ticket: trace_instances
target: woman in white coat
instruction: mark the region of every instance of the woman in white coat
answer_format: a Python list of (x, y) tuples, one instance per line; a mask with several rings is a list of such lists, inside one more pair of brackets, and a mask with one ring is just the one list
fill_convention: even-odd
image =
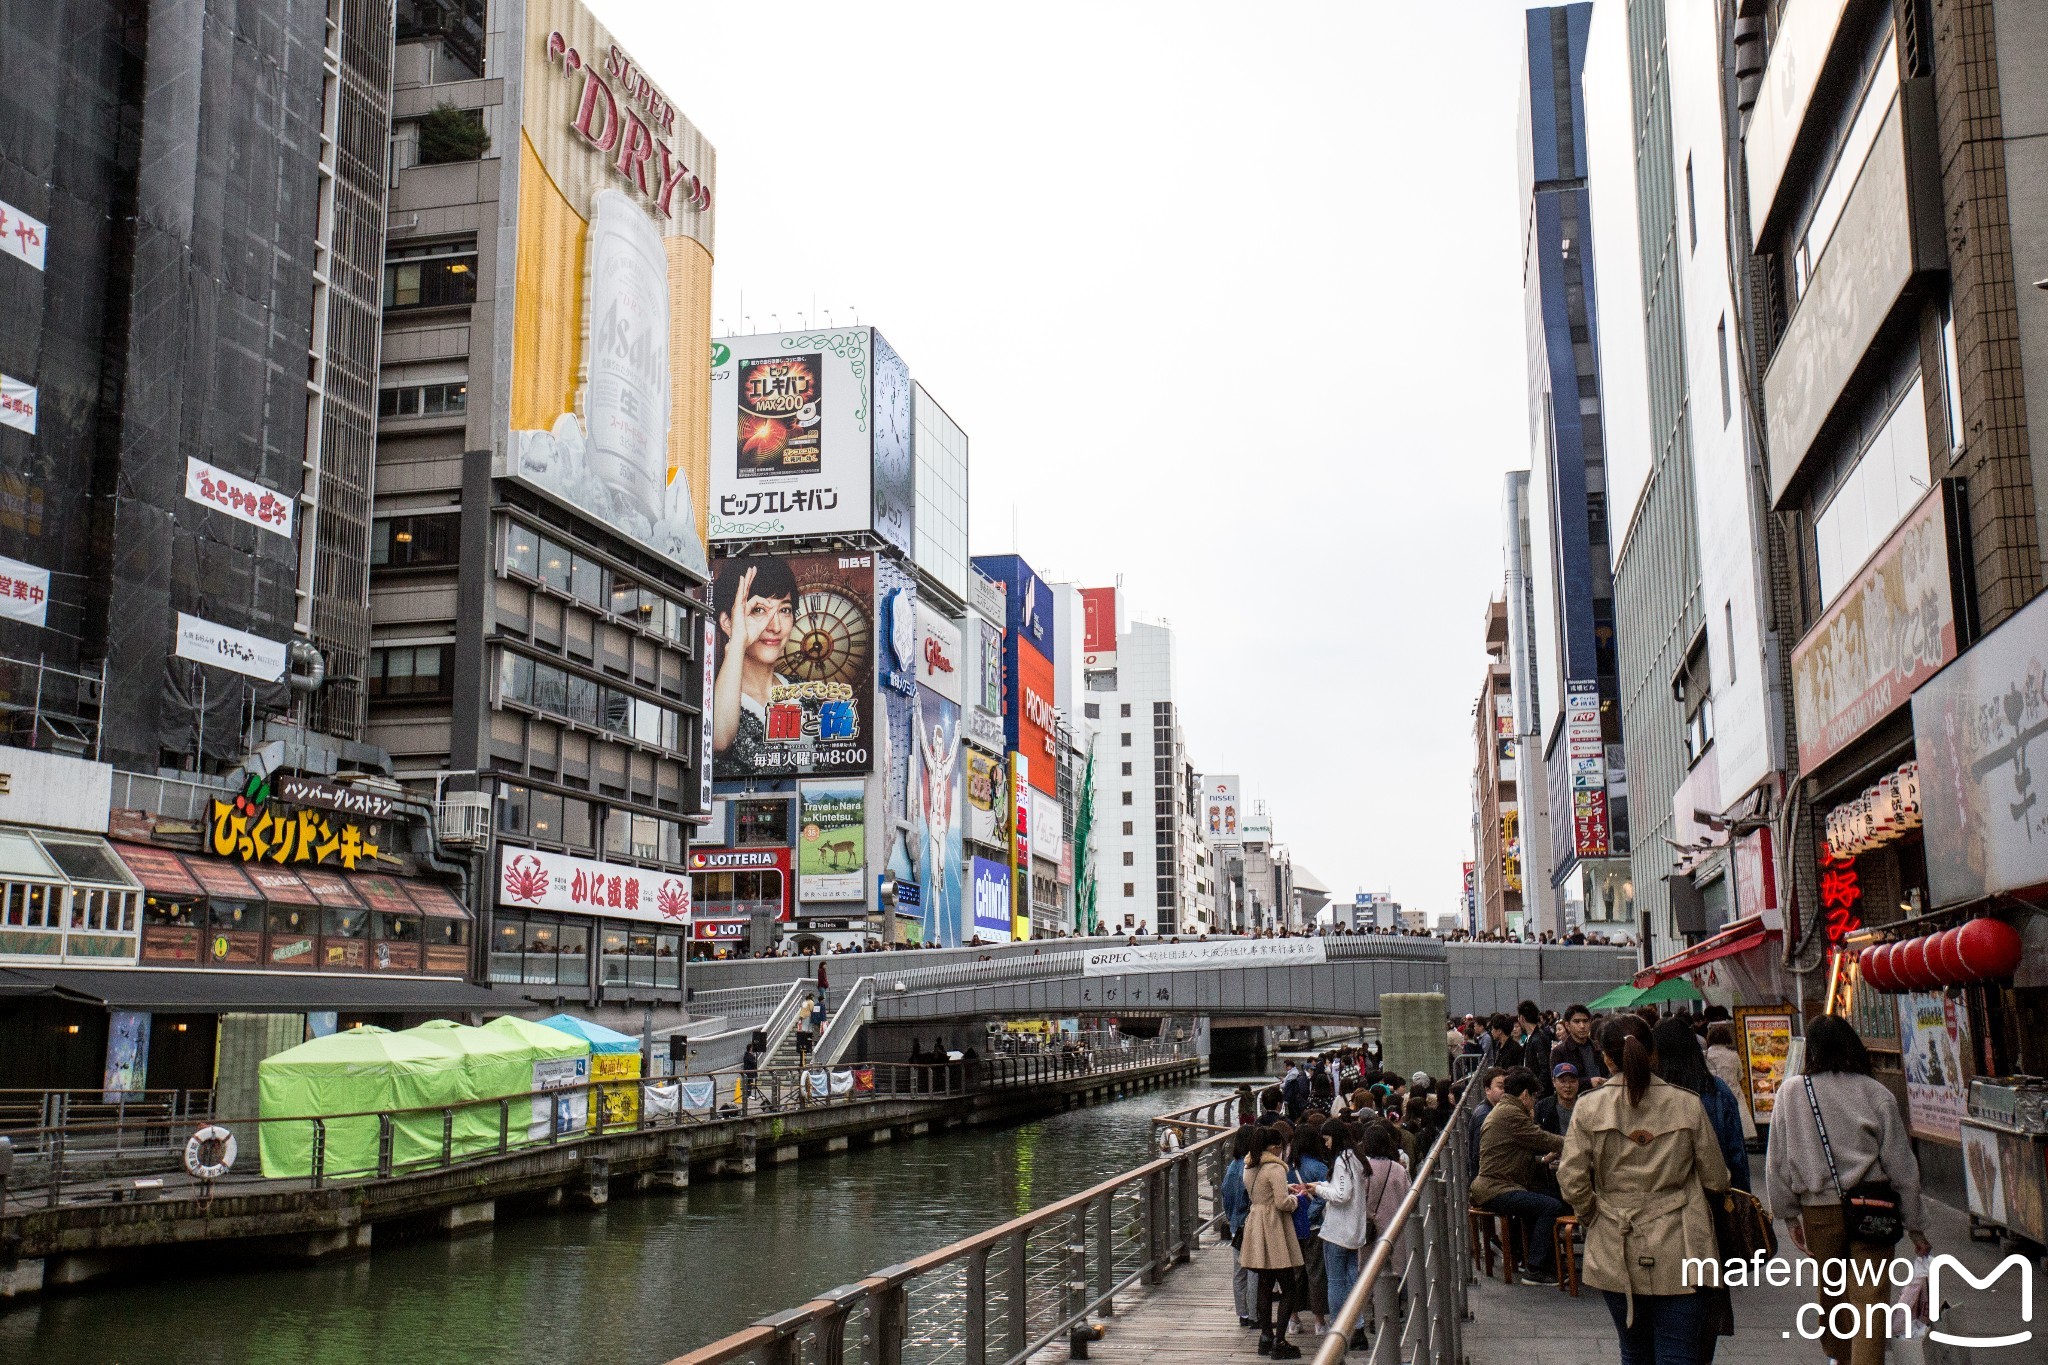
[[(1337, 1155), (1329, 1180), (1303, 1185), (1302, 1191), (1326, 1201), (1322, 1237), (1330, 1309), (1333, 1319), (1349, 1296), (1375, 1237), (1388, 1226), (1409, 1189), (1408, 1173), (1399, 1159), (1399, 1143), (1391, 1127), (1383, 1121), (1371, 1121), (1355, 1146), (1349, 1145), (1350, 1125), (1339, 1119), (1330, 1119), (1321, 1131)], [(1405, 1234), (1393, 1249), (1374, 1287), (1374, 1312), (1383, 1319), (1391, 1319), (1397, 1308), (1398, 1282), (1405, 1254)], [(1354, 1336), (1354, 1346), (1364, 1347), (1364, 1326), (1362, 1322)]]

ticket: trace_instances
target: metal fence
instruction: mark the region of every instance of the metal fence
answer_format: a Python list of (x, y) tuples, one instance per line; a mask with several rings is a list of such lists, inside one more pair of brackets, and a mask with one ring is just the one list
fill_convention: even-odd
[[(323, 1188), (331, 1182), (399, 1178), (499, 1158), (535, 1147), (595, 1141), (610, 1135), (656, 1129), (689, 1129), (732, 1120), (905, 1099), (929, 1099), (1041, 1084), (1071, 1073), (1001, 1061), (991, 1065), (964, 1061), (939, 1064), (879, 1063), (841, 1068), (795, 1067), (732, 1068), (700, 1075), (603, 1080), (438, 1106), (307, 1116), (209, 1119), (232, 1134), (239, 1150), (233, 1168), (207, 1181), (185, 1167), (192, 1124), (159, 1108), (124, 1111), (110, 1120), (17, 1128), (10, 1133), (13, 1172), (0, 1185), (0, 1210), (56, 1206), (65, 1202), (110, 1202), (133, 1197), (160, 1198), (273, 1188)], [(1193, 1055), (1188, 1045), (1153, 1042), (1092, 1059), (1086, 1074), (1129, 1070)], [(259, 1156), (267, 1141), (274, 1151), (291, 1154), (291, 1178), (264, 1177)]]
[[(1086, 1332), (1092, 1316), (1115, 1313), (1116, 1297), (1140, 1282), (1154, 1283), (1193, 1254), (1200, 1228), (1212, 1218), (1234, 1124), (1234, 1095), (1155, 1119), (1158, 1131), (1174, 1133), (1175, 1150), (1040, 1210), (847, 1284), (680, 1357), (673, 1365), (716, 1365), (740, 1361), (769, 1365), (838, 1365), (857, 1360), (873, 1365), (1017, 1365), (1051, 1343)], [(1057, 1062), (1050, 1057), (1017, 1061)]]
[(1470, 1170), (1469, 1117), (1478, 1087), (1466, 1083), (1441, 1133), (1413, 1174), (1409, 1191), (1376, 1241), (1363, 1251), (1358, 1281), (1344, 1304), (1335, 1310), (1314, 1357), (1314, 1365), (1342, 1365), (1355, 1330), (1365, 1327), (1368, 1365), (1461, 1365), (1463, 1324), (1470, 1318), (1468, 1299), (1471, 1272), (1465, 1202)]

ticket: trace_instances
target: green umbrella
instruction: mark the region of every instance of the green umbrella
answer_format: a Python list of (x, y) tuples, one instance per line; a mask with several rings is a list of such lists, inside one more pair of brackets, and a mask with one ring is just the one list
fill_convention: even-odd
[(1588, 1008), (1596, 1011), (1628, 1008), (1638, 1004), (1645, 992), (1631, 983), (1623, 983), (1589, 1002)]
[(1696, 1001), (1704, 999), (1701, 993), (1686, 977), (1675, 976), (1646, 989), (1635, 1003), (1650, 1004), (1677, 1001)]

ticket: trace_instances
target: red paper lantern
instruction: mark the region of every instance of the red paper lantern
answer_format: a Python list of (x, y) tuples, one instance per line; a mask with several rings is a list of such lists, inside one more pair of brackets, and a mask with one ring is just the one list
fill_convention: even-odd
[(1931, 944), (1931, 936), (1922, 936), (1908, 940), (1895, 950), (1894, 959), (1897, 965), (1895, 975), (1904, 991), (1922, 991), (1932, 988), (1937, 982), (1926, 954)]
[(1934, 935), (1928, 956), (1930, 964), (1939, 983), (1945, 986), (1961, 985), (1971, 978), (1958, 950), (1960, 929), (1951, 929)]
[(1887, 942), (1872, 949), (1869, 979), (1879, 991), (1893, 993), (1899, 989), (1895, 970), (1896, 944)]
[(2020, 963), (2022, 945), (2021, 935), (2013, 926), (1995, 918), (1980, 918), (1971, 921), (1956, 931), (1961, 964), (1969, 981), (2009, 976)]

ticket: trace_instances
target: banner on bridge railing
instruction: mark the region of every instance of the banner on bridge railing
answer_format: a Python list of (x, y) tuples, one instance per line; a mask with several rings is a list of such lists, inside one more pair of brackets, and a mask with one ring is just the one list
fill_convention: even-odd
[(1146, 972), (1275, 966), (1289, 967), (1322, 964), (1328, 960), (1323, 940), (1318, 937), (1275, 939), (1256, 939), (1115, 946), (1087, 949), (1084, 956), (1084, 976), (1109, 976)]

